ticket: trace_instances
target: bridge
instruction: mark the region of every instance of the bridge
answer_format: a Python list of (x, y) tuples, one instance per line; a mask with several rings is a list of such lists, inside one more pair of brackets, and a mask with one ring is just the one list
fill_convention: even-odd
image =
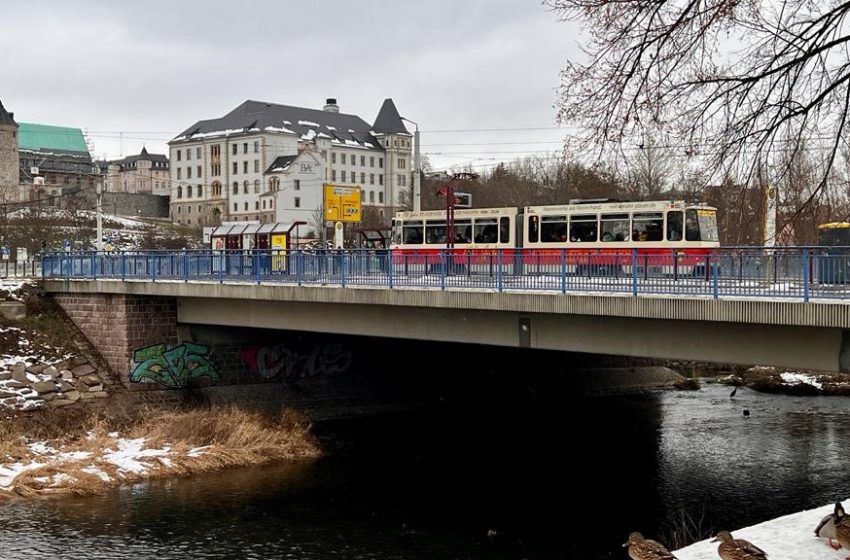
[(694, 262), (671, 255), (596, 255), (593, 259), (557, 252), (536, 260), (516, 251), (495, 252), (485, 257), (439, 253), (399, 255), (388, 251), (226, 251), (45, 254), (41, 265), (46, 287), (94, 342), (103, 339), (106, 355), (117, 371), (127, 370), (133, 348), (157, 342), (182, 342), (179, 326), (208, 325), (304, 331), (532, 348), (628, 356), (841, 371), (850, 371), (850, 284), (844, 284), (850, 259), (829, 249), (805, 248), (790, 250), (721, 250)]

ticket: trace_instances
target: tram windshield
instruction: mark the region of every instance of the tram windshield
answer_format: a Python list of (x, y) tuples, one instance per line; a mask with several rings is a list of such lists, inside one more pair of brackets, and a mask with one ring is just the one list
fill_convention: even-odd
[(716, 211), (712, 209), (687, 209), (686, 214), (685, 223), (686, 241), (718, 241), (718, 233), (716, 217)]

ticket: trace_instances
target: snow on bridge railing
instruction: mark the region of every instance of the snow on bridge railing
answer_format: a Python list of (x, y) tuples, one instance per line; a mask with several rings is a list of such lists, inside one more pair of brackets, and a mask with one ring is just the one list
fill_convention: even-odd
[(341, 250), (225, 250), (94, 252), (46, 252), (41, 257), (41, 272), (43, 279), (84, 279), (157, 280), (275, 283), (299, 285), (364, 286), (395, 288), (469, 289), (498, 291), (542, 291), (566, 293), (610, 293), (636, 296), (655, 294), (689, 297), (764, 299), (835, 300), (850, 299), (850, 247), (807, 247), (779, 248), (742, 247), (704, 250), (698, 254), (673, 250), (620, 250), (598, 251), (501, 249), (497, 250), (430, 250), (426, 251), (349, 249)]

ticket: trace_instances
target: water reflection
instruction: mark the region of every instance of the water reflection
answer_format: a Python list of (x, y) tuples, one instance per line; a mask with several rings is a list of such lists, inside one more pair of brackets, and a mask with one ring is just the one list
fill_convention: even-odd
[[(701, 392), (664, 393), (650, 396), (576, 400), (540, 397), (522, 407), (481, 405), (454, 412), (325, 425), (322, 434), (327, 442), (346, 442), (327, 459), (241, 470), (184, 480), (160, 481), (124, 488), (97, 498), (13, 503), (0, 507), (0, 556), (5, 560), (30, 558), (127, 559), (376, 558), (411, 559), (624, 558), (620, 543), (632, 529), (655, 535), (669, 532), (681, 511), (705, 516), (705, 527), (736, 527), (834, 500), (835, 489), (846, 488), (850, 475), (840, 467), (850, 448), (845, 399), (780, 397), (742, 390), (731, 400), (726, 387), (706, 387)], [(743, 407), (752, 411), (749, 420), (741, 417)]]

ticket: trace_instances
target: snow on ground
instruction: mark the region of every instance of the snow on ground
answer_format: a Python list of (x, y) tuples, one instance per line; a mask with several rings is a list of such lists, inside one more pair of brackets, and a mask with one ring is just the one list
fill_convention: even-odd
[(781, 374), (782, 381), (787, 385), (796, 385), (805, 384), (810, 385), (822, 391), (823, 386), (814, 376), (797, 372), (786, 372)]
[(161, 457), (169, 454), (170, 447), (166, 447), (162, 449), (144, 449), (144, 444), (146, 440), (142, 438), (132, 440), (122, 439), (117, 440), (117, 449), (104, 454), (101, 459), (118, 467), (118, 474), (127, 473), (143, 474), (148, 471), (149, 465), (143, 462), (142, 459), (152, 457)]
[(20, 296), (15, 293), (24, 287), (33, 284), (33, 279), (2, 279), (0, 282), (0, 290), (11, 292), (12, 298), (21, 302)]
[[(833, 512), (834, 503), (814, 509), (796, 513), (765, 522), (751, 527), (732, 531), (733, 537), (748, 540), (766, 552), (770, 560), (805, 560), (809, 559), (826, 560), (843, 560), (848, 557), (848, 551), (843, 549), (836, 551), (829, 547), (826, 540), (818, 538), (814, 535), (814, 530), (824, 516)], [(709, 538), (674, 552), (679, 560), (714, 560), (718, 558), (717, 543), (711, 543)]]

